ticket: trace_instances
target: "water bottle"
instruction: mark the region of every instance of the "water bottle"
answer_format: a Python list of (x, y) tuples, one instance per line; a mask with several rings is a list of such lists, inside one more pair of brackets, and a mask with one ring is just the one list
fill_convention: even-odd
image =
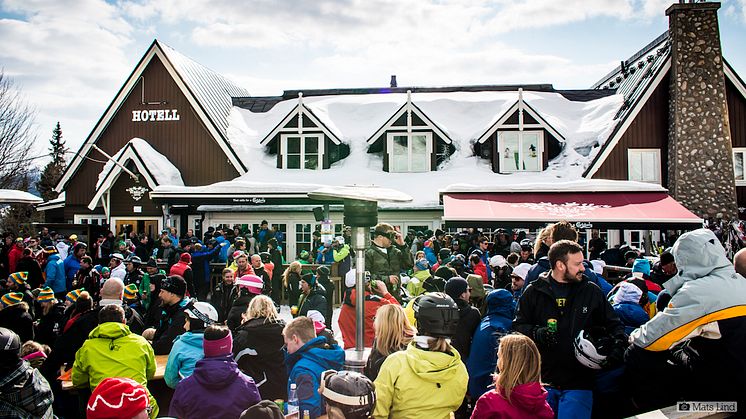
[(293, 414), (299, 412), (299, 407), (297, 395), (296, 384), (292, 382), (290, 386), (290, 391), (288, 396), (287, 409), (287, 415)]

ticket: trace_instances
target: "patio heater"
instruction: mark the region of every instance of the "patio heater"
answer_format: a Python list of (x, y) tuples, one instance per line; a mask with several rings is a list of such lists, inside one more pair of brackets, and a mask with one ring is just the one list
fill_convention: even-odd
[(370, 240), (370, 228), (378, 224), (378, 202), (394, 202), (405, 203), (413, 201), (411, 197), (399, 191), (373, 186), (355, 186), (325, 187), (308, 193), (309, 198), (321, 201), (344, 202), (344, 224), (352, 228), (352, 247), (355, 252), (356, 284), (356, 346), (353, 354), (347, 353), (347, 364), (354, 369), (364, 367), (364, 311), (365, 269), (365, 250)]

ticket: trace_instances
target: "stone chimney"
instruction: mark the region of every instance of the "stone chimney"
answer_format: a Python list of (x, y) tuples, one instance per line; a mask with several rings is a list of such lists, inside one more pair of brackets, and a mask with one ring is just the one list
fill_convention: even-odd
[(670, 83), (670, 97), (668, 182), (669, 193), (691, 211), (703, 218), (739, 219), (737, 205), (731, 141), (717, 12), (721, 5), (717, 2), (680, 3), (670, 6), (666, 12), (669, 17), (669, 31), (672, 63)]

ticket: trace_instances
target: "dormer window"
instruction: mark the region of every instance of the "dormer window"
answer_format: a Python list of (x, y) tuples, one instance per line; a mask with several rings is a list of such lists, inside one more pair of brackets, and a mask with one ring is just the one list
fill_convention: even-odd
[(323, 134), (306, 134), (300, 135), (286, 134), (282, 134), (281, 139), (282, 161), (282, 168), (289, 169), (303, 169), (316, 170), (322, 167), (320, 163), (322, 161), (324, 153), (324, 138)]
[(500, 158), (500, 170), (505, 173), (523, 171), (534, 172), (542, 171), (543, 131), (503, 131), (498, 133), (498, 147)]
[(396, 132), (389, 132), (387, 135), (387, 147), (389, 159), (388, 167), (390, 172), (426, 172), (431, 170), (432, 152), (432, 134), (429, 132), (416, 133)]

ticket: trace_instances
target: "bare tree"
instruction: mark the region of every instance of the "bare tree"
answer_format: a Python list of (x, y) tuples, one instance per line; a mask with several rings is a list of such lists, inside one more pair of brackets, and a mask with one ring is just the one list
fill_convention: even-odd
[(6, 76), (0, 69), (0, 188), (13, 189), (22, 187), (24, 183), (28, 184), (27, 180), (30, 164), (28, 156), (35, 139), (33, 127), (35, 112), (24, 100), (11, 79)]

